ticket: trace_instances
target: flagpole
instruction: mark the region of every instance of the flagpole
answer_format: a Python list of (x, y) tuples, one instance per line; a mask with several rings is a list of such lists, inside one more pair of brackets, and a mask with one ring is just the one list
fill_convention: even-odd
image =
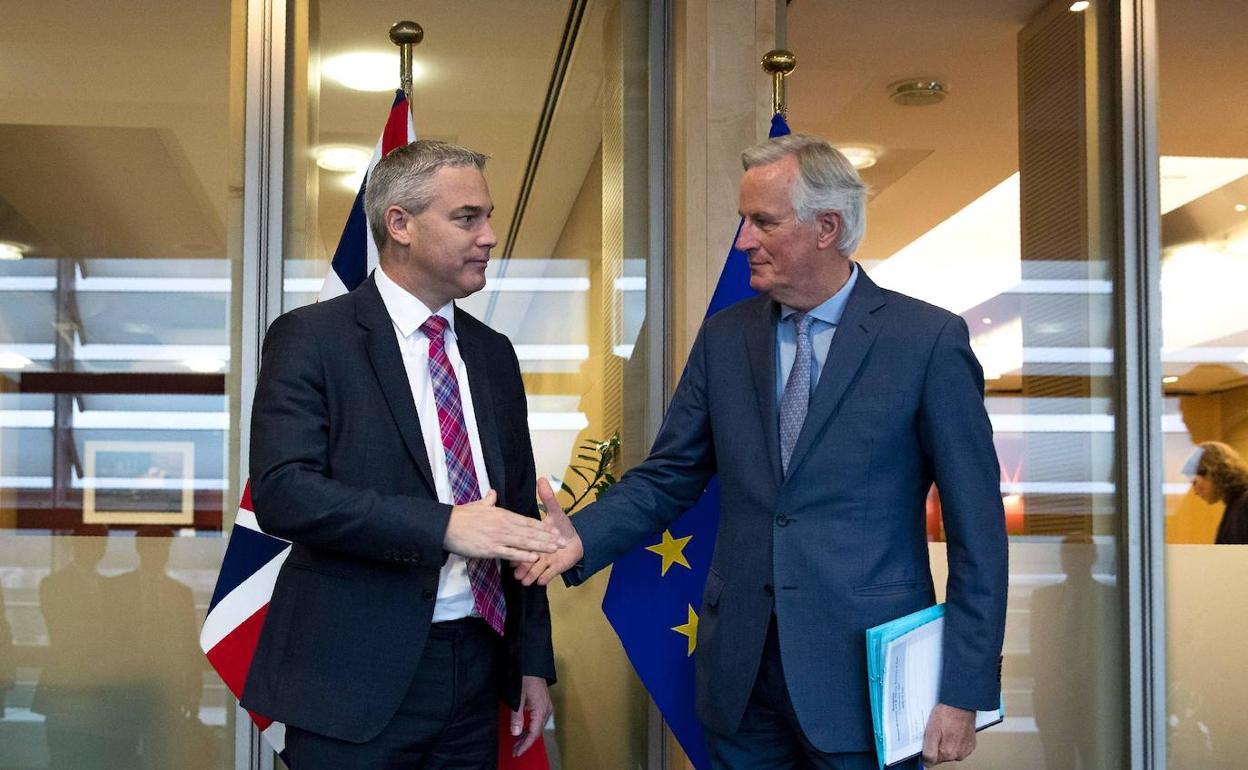
[(787, 117), (787, 111), (785, 79), (796, 68), (796, 56), (791, 52), (784, 49), (774, 49), (765, 54), (761, 62), (763, 70), (772, 76), (772, 107), (773, 113), (781, 113)]
[(422, 42), (424, 34), (423, 28), (417, 22), (405, 20), (394, 23), (389, 30), (389, 38), (400, 50), (400, 81), (402, 89), (407, 98), (409, 109), (414, 111), (414, 103), (412, 91), (413, 85), (413, 60), (412, 55), (414, 46)]

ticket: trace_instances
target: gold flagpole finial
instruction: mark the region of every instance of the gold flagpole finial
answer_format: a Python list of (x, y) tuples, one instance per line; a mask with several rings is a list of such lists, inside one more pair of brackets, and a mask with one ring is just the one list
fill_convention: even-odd
[(400, 48), (400, 73), (401, 87), (408, 99), (410, 107), (412, 100), (412, 78), (413, 63), (412, 54), (414, 46), (422, 42), (424, 34), (423, 28), (417, 22), (404, 20), (394, 23), (389, 31), (390, 40)]
[(774, 49), (765, 54), (761, 62), (763, 70), (772, 76), (772, 102), (773, 112), (778, 112), (787, 115), (787, 109), (785, 89), (785, 78), (796, 68), (796, 56), (791, 52), (784, 49)]

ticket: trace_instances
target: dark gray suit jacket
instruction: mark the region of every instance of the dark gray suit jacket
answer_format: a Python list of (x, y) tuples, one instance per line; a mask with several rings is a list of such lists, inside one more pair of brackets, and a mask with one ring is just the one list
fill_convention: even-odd
[(715, 733), (735, 733), (754, 682), (771, 613), (776, 614), (784, 671), (799, 721), (811, 743), (824, 752), (868, 751), (873, 747), (865, 665), (865, 629), (934, 603), (925, 530), (925, 499), (933, 481), (939, 486), (948, 541), (948, 604), (941, 701), (967, 710), (997, 707), (1007, 585), (1007, 549), (997, 461), (983, 399), (982, 370), (970, 349), (967, 326), (959, 316), (875, 285), (864, 273), (859, 277), (831, 346), (785, 478), (781, 478), (775, 379), (777, 305), (764, 296), (744, 301), (709, 318), (701, 329), (649, 458), (623, 477), (601, 501), (573, 517), (587, 554), (568, 582), (580, 582), (667, 525), (696, 501), (712, 473), (720, 474), (722, 510), (713, 560), (703, 597), (696, 646), (697, 704), (700, 720)]
[[(452, 506), (438, 502), (421, 431), (439, 426), (420, 426), (393, 326), (372, 276), (350, 294), (285, 313), (268, 329), (253, 409), (250, 466), (254, 511), (263, 530), (295, 543), (279, 575), (241, 702), (246, 708), (315, 733), (362, 743), (377, 735), (396, 713), (415, 671), (429, 631), (441, 568), (447, 557), (442, 545)], [(526, 400), (517, 359), (508, 339), (456, 309), (456, 340), (467, 368), (485, 465), (500, 506), (537, 517), (534, 463), (528, 430)], [(504, 565), (502, 572), (507, 611), (500, 695), (517, 707), (522, 674), (555, 679), (549, 612), (544, 589), (522, 588)]]

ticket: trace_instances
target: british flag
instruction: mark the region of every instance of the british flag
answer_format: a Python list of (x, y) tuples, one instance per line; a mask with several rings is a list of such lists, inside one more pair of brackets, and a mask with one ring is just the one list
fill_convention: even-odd
[[(230, 691), (240, 698), (267, 612), (278, 573), (289, 552), (290, 542), (265, 533), (258, 525), (254, 512), (247, 482), (200, 637), (201, 648)], [(378, 250), (370, 235), (363, 204), (366, 182), (377, 162), (390, 151), (416, 139), (408, 101), (401, 89), (397, 94), (348, 217), (319, 296), (323, 301), (357, 288), (378, 264)], [(548, 770), (549, 766), (544, 744), (540, 741), (520, 758), (510, 757), (509, 719), (505, 706), (500, 712), (500, 740), (499, 767), (505, 770)], [(252, 720), (276, 752), (284, 756), (285, 725), (250, 711)]]

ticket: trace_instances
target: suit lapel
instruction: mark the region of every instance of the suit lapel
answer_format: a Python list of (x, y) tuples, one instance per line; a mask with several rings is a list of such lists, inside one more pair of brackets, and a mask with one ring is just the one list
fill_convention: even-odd
[(368, 355), (393, 419), (408, 451), (432, 494), (436, 495), (436, 489), (406, 371), (391, 320), (376, 286), (374, 277), (370, 276), (355, 292), (358, 322), (369, 330), (367, 339)]
[(489, 382), (492, 369), (491, 362), (483, 347), (478, 331), (464, 312), (456, 308), (456, 338), (461, 356), (467, 369), (473, 407), (490, 487), (501, 492), (505, 487), (505, 471), (494, 409), (494, 401)]
[(778, 409), (776, 402), (776, 324), (780, 308), (776, 303), (761, 297), (757, 301), (757, 312), (747, 327), (745, 335), (750, 370), (753, 374), (754, 389), (758, 402), (758, 412), (762, 419), (762, 433), (774, 480), (778, 487), (781, 480), (779, 440)]
[(797, 469), (825, 424), (836, 410), (863, 363), (879, 331), (881, 321), (872, 314), (886, 302), (884, 294), (859, 266), (859, 275), (831, 344), (806, 418), (793, 450), (789, 466), (790, 476)]

